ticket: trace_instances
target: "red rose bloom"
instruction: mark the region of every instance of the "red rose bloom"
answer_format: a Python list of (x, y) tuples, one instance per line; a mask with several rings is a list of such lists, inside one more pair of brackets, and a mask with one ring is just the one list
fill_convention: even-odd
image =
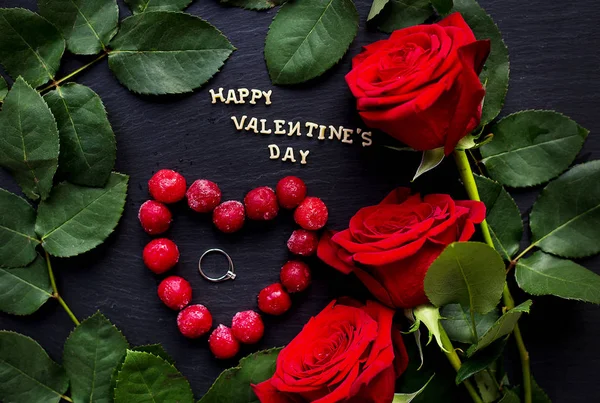
[(376, 298), (388, 306), (398, 308), (411, 308), (428, 302), (424, 289), (423, 282), (427, 271), (432, 263), (450, 243), (468, 241), (476, 231), (474, 226), (485, 219), (485, 206), (482, 202), (472, 201), (455, 201), (449, 195), (439, 194), (428, 195), (423, 198), (418, 194), (410, 195), (410, 188), (397, 188), (378, 205), (363, 208), (352, 218), (348, 229), (334, 234), (330, 232), (323, 235), (318, 248), (318, 257), (331, 266), (344, 273), (354, 272)]
[(490, 41), (477, 41), (472, 31), (459, 13), (454, 13), (436, 24), (416, 26), (394, 31), (388, 39), (379, 41), (365, 47), (363, 51), (353, 59), (353, 69), (346, 75), (346, 80), (353, 94), (357, 99), (357, 109), (367, 125), (381, 130), (417, 150), (427, 150), (444, 147), (446, 155), (452, 152), (459, 140), (477, 127), (481, 117), (481, 105), (485, 92), (478, 76), (490, 51)]
[(342, 302), (333, 301), (320, 313), (306, 324), (303, 329), (279, 354), (275, 373), (273, 377), (257, 385), (253, 385), (254, 392), (262, 403), (334, 403), (338, 402), (351, 403), (389, 403), (393, 398), (396, 378), (405, 371), (409, 360), (399, 331), (392, 328), (393, 311), (373, 301), (369, 301), (364, 305), (352, 299)]

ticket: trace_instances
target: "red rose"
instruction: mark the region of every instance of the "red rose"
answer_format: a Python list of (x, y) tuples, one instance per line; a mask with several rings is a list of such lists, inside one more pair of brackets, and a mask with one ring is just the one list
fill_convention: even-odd
[(431, 264), (449, 244), (458, 241), (468, 241), (475, 232), (474, 224), (481, 223), (485, 217), (485, 206), (482, 202), (470, 201), (455, 201), (449, 195), (439, 194), (426, 195), (423, 199), (419, 194), (411, 195), (408, 188), (397, 188), (378, 205), (362, 208), (350, 221), (349, 229), (333, 234), (329, 232), (322, 236), (318, 249), (318, 257), (326, 263), (344, 273), (354, 272), (375, 297), (388, 306), (398, 308), (411, 308), (428, 302), (423, 285), (424, 278)]
[(333, 403), (337, 402), (352, 403), (389, 403), (393, 398), (396, 378), (405, 371), (408, 361), (408, 357), (400, 333), (392, 327), (393, 311), (373, 301), (368, 301), (365, 305), (350, 299), (340, 302), (333, 301), (320, 313), (306, 324), (303, 329), (279, 354), (275, 373), (273, 377), (257, 385), (253, 385), (254, 392), (262, 403)]
[(395, 31), (387, 40), (382, 40), (367, 46), (353, 60), (353, 69), (346, 75), (346, 80), (353, 94), (357, 99), (357, 109), (367, 125), (381, 130), (417, 150), (427, 150), (444, 147), (446, 155), (453, 151), (460, 139), (477, 127), (481, 117), (481, 104), (485, 93), (478, 76), (490, 51), (490, 41), (477, 41), (472, 31), (459, 13), (454, 13), (436, 24), (415, 26)]

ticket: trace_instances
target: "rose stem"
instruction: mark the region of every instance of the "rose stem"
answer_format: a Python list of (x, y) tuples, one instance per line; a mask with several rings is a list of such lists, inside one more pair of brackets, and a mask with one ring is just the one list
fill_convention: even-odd
[(58, 80), (53, 82), (47, 86), (37, 91), (40, 93), (44, 92), (58, 86), (63, 82), (71, 78), (88, 68), (108, 55), (106, 51), (98, 57), (85, 65), (72, 72), (64, 77)]
[[(441, 341), (443, 346), (446, 351), (443, 351), (453, 368), (457, 371), (461, 368), (462, 363), (451, 342), (444, 328), (440, 325), (439, 327), (441, 336)], [(468, 378), (467, 380), (462, 381), (472, 399), (476, 403), (483, 403), (477, 392)]]
[[(516, 324), (513, 332), (519, 353), (522, 367), (523, 376), (524, 398), (525, 403), (532, 403), (532, 389), (529, 354), (525, 346), (520, 329), (518, 324)], [(455, 150), (454, 155), (461, 179), (469, 197), (472, 200), (481, 201), (471, 167), (466, 154), (464, 150)], [(514, 300), (508, 287), (508, 283), (505, 281), (503, 292), (503, 301), (506, 308), (511, 309), (515, 307)], [(480, 225), (484, 239), (487, 244), (495, 249), (487, 223), (484, 219)]]
[(64, 309), (75, 325), (78, 326), (80, 323), (68, 306), (64, 300), (63, 300), (58, 291), (55, 279), (50, 260), (49, 254), (46, 251), (45, 254), (47, 264), (48, 272), (51, 284), (53, 291), (52, 297), (55, 298)]

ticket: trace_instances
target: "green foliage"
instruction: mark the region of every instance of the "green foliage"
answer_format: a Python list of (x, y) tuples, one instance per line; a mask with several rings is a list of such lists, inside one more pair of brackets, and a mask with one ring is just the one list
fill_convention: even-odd
[(454, 6), (453, 11), (459, 11), (473, 31), (477, 39), (489, 39), (491, 42), (491, 51), (480, 77), (482, 83), (486, 89), (486, 95), (483, 104), (481, 122), (481, 126), (484, 126), (495, 118), (500, 112), (503, 106), (508, 87), (509, 75), (509, 59), (508, 50), (502, 39), (501, 33), (491, 17), (481, 8), (476, 0), (454, 0)]
[(68, 387), (68, 380), (64, 370), (51, 359), (39, 344), (32, 339), (17, 333), (6, 331), (0, 331), (0, 399), (6, 402), (19, 403), (26, 403), (39, 402), (50, 403), (59, 402)]
[(94, 54), (106, 49), (106, 45), (117, 32), (117, 28), (119, 12), (116, 0), (38, 0), (38, 7), (41, 15), (57, 27), (67, 42), (67, 49), (73, 53), (87, 55)]
[(390, 1), (391, 0), (373, 0), (367, 19), (367, 21), (370, 21), (379, 15), (384, 8)]
[(193, 0), (125, 0), (125, 2), (129, 7), (132, 10), (133, 14), (139, 14), (144, 12), (161, 11), (181, 11), (185, 9)]
[(282, 348), (275, 348), (257, 352), (241, 359), (238, 366), (227, 370), (220, 374), (216, 381), (198, 403), (216, 403), (225, 402), (248, 403), (258, 403), (258, 399), (251, 388), (251, 384), (257, 384), (270, 378), (275, 372), (277, 357)]
[(282, 4), (288, 0), (220, 0), (220, 3), (229, 6), (238, 7), (251, 10), (267, 10)]
[(446, 351), (442, 341), (440, 320), (441, 318), (439, 309), (430, 305), (422, 305), (414, 308), (413, 313), (415, 318), (415, 322), (413, 326), (415, 329), (419, 328), (421, 321), (426, 326), (429, 332), (428, 345), (434, 336), (440, 349)]
[(421, 24), (435, 13), (429, 0), (390, 0), (385, 8), (374, 20), (374, 24), (377, 24), (378, 29), (386, 33), (390, 33), (396, 30), (416, 25)]
[(116, 388), (114, 392), (114, 399), (115, 403), (168, 402), (193, 403), (194, 399), (189, 383), (177, 369), (161, 358), (150, 353), (128, 350), (122, 367), (118, 374)]
[(49, 199), (40, 203), (35, 228), (42, 241), (42, 245), (49, 254), (60, 257), (74, 256), (90, 250), (103, 242), (116, 226), (122, 214), (126, 196), (128, 176), (117, 173), (113, 173), (104, 188), (95, 188), (83, 187), (65, 182), (60, 184), (55, 187)]
[(120, 363), (128, 348), (128, 343), (121, 333), (111, 322), (98, 312), (78, 325), (65, 342), (63, 357), (63, 364), (71, 384), (71, 397), (74, 402), (105, 402), (112, 401), (111, 377), (116, 366)]
[(189, 14), (174, 12), (156, 11), (134, 15), (122, 21), (120, 30), (110, 44), (112, 49), (109, 55), (109, 66), (120, 82), (133, 92), (145, 94), (169, 94), (189, 92), (201, 86), (217, 73), (234, 49), (230, 42), (214, 27), (204, 20)]
[(494, 324), (499, 317), (498, 311), (493, 310), (483, 315), (476, 313), (474, 315), (476, 334), (473, 330), (469, 309), (463, 307), (459, 304), (450, 304), (443, 307), (440, 311), (442, 318), (441, 323), (451, 340), (463, 343), (472, 344), (478, 342), (478, 336), (487, 332)]
[(151, 344), (145, 345), (135, 347), (130, 350), (150, 353), (161, 358), (171, 364), (175, 366), (175, 361), (165, 350), (160, 344)]
[(513, 391), (509, 389), (505, 389), (504, 391), (504, 395), (500, 401), (498, 402), (501, 403), (521, 403), (521, 401), (518, 395)]
[(511, 333), (523, 313), (529, 313), (532, 302), (528, 300), (503, 314), (487, 332), (481, 336), (478, 343), (473, 345), (468, 350), (466, 355), (471, 356), (476, 352), (490, 345), (495, 341)]
[(271, 24), (265, 45), (265, 58), (270, 77), (274, 84), (296, 84), (304, 82), (319, 76), (336, 64), (344, 55), (357, 33), (359, 18), (357, 11), (352, 0), (305, 0), (289, 2), (283, 5)]
[(502, 184), (514, 187), (522, 187), (535, 185), (548, 181), (567, 169), (581, 149), (583, 143), (589, 132), (564, 115), (551, 111), (532, 111), (519, 112), (506, 117), (490, 128), (490, 132), (494, 134), (494, 140), (481, 147), (482, 161), (485, 165), (490, 176)]
[(431, 381), (435, 375), (431, 375), (433, 376), (427, 381), (424, 386), (415, 392), (411, 393), (395, 393), (394, 396), (392, 403), (409, 403), (411, 402), (424, 391)]
[(532, 403), (551, 403), (550, 399), (542, 388), (538, 385), (534, 378), (531, 379), (532, 383)]
[(533, 243), (546, 252), (565, 257), (574, 258), (589, 256), (600, 252), (600, 161), (596, 160), (576, 166), (546, 186), (533, 207), (530, 217), (530, 222)]
[(497, 305), (501, 297), (506, 277), (504, 264), (500, 255), (492, 248), (485, 244), (476, 242), (456, 242), (448, 246), (429, 268), (424, 281), (424, 287), (426, 294), (431, 302), (438, 307), (454, 303), (458, 303), (465, 307), (469, 307), (472, 315), (476, 312), (484, 314), (493, 310)]
[(52, 297), (52, 290), (45, 261), (39, 256), (28, 267), (5, 269), (0, 268), (0, 310), (7, 313), (17, 315), (28, 315), (37, 311), (48, 299)]
[(65, 42), (60, 33), (53, 25), (37, 14), (28, 10), (16, 8), (0, 9), (0, 61), (10, 76), (14, 78), (21, 76), (33, 87), (41, 85), (52, 79), (58, 69), (65, 47)]
[(429, 171), (437, 167), (443, 160), (445, 155), (444, 152), (444, 146), (439, 148), (425, 151), (422, 154), (422, 159), (420, 164), (415, 175), (412, 180), (416, 180), (420, 176)]
[(10, 171), (27, 197), (35, 200), (39, 198), (45, 199), (48, 195), (52, 186), (53, 177), (57, 169), (59, 150), (59, 136), (55, 120), (50, 110), (39, 94), (19, 76), (5, 99), (0, 114), (0, 139), (3, 145), (0, 149), (0, 165)]
[(39, 242), (35, 233), (35, 210), (30, 206), (28, 202), (12, 193), (0, 188), (0, 204), (1, 208), (0, 217), (0, 267), (22, 267), (27, 265), (33, 261), (36, 257), (36, 253), (35, 249)]
[(449, 14), (452, 9), (454, 5), (452, 0), (431, 0), (431, 3), (434, 8), (438, 14), (443, 16)]
[(486, 206), (487, 212), (486, 218), (494, 244), (495, 249), (500, 253), (505, 260), (510, 260), (519, 249), (520, 243), (523, 233), (523, 224), (518, 206), (507, 191), (498, 183), (482, 176), (476, 175), (475, 180), (481, 199)]
[(520, 288), (532, 295), (552, 295), (567, 299), (571, 299), (600, 304), (600, 276), (580, 265), (568, 260), (558, 258), (540, 251), (528, 258), (519, 260), (516, 266), (515, 277)]
[(91, 186), (103, 186), (108, 179), (114, 166), (116, 155), (115, 137), (102, 102), (99, 96), (88, 87), (74, 83), (70, 83), (46, 94), (44, 98), (51, 110), (57, 122), (60, 139), (59, 173), (72, 183)]
[(5, 80), (1, 75), (0, 77), (0, 102), (4, 100), (4, 99), (8, 93), (8, 86)]
[(465, 380), (489, 367), (500, 358), (504, 350), (506, 344), (506, 340), (497, 340), (487, 348), (475, 354), (463, 362), (457, 373), (455, 380), (457, 386)]

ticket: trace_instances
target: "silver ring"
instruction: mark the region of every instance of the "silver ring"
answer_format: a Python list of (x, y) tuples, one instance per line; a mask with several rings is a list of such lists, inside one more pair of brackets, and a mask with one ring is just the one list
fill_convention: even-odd
[[(231, 258), (224, 250), (218, 249), (212, 248), (214, 249), (210, 249), (203, 253), (199, 260), (198, 265), (198, 269), (201, 276), (207, 280), (216, 283), (226, 281), (230, 279), (233, 280), (236, 278), (236, 274), (234, 272), (234, 267), (233, 262)], [(229, 266), (227, 272), (222, 276), (218, 278), (213, 278), (206, 275), (203, 271), (201, 265), (203, 258), (210, 253), (219, 253), (223, 255), (227, 258)]]

